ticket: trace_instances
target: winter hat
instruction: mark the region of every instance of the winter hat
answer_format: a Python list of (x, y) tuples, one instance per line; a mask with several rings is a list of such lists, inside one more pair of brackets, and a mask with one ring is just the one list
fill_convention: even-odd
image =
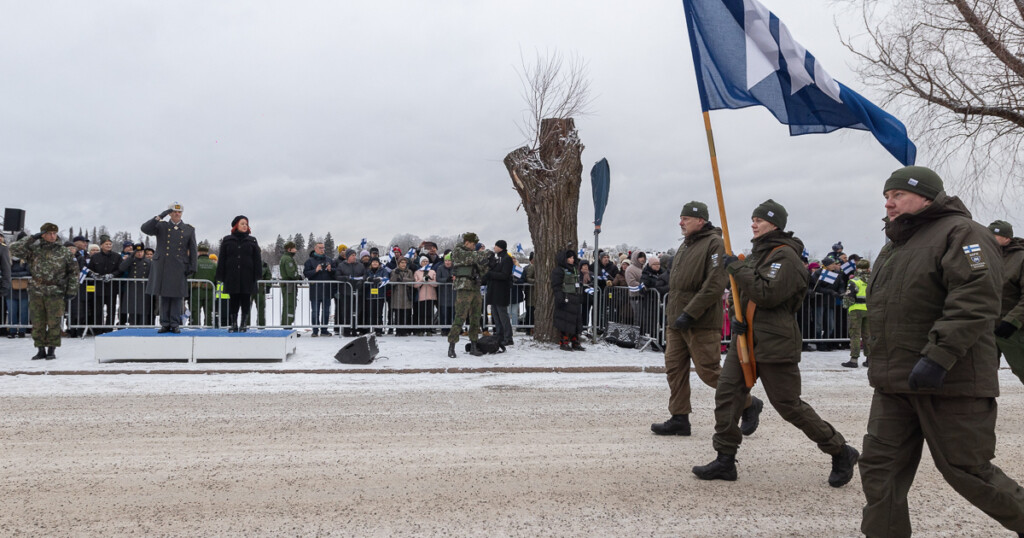
[[(102, 244), (107, 242), (111, 242), (111, 238), (109, 236), (105, 235), (101, 235), (99, 239), (99, 243), (98, 244), (102, 245)], [(56, 227), (56, 224), (52, 226)]]
[(894, 171), (885, 183), (883, 189), (883, 194), (889, 190), (898, 189), (918, 194), (930, 200), (934, 200), (937, 195), (944, 190), (942, 180), (938, 174), (928, 168), (920, 166), (907, 166)]
[(500, 239), (496, 241), (495, 246), (499, 247), (502, 250), (507, 250), (507, 242), (504, 240), (500, 240)]
[[(210, 249), (208, 244), (204, 242), (201, 242), (197, 247), (197, 251), (200, 252), (209, 252)], [(292, 242), (292, 246), (294, 247), (294, 245)]]
[(84, 242), (88, 242), (88, 241), (84, 236), (78, 235), (79, 236), (75, 236), (72, 240), (72, 242), (80, 242), (78, 241)]
[(988, 226), (989, 230), (994, 234), (1005, 238), (1012, 239), (1013, 237), (1013, 232), (1012, 225), (1006, 221), (996, 220)]
[(425, 256), (421, 256), (418, 261), (419, 265), (422, 266), (423, 266), (424, 262), (429, 263), (429, 259)]
[(137, 243), (133, 245), (133, 251), (137, 252), (146, 250), (145, 249), (145, 247), (143, 243)]
[(122, 249), (126, 248), (127, 247), (133, 247), (134, 243), (131, 241), (127, 241), (127, 240), (122, 242)]
[(842, 251), (844, 247), (843, 247), (841, 241), (832, 245), (832, 250), (835, 251)]
[(347, 245), (343, 244), (338, 244), (337, 249), (338, 253), (340, 254), (344, 253), (348, 249)]
[(866, 259), (861, 259), (856, 262), (856, 269), (861, 270), (865, 270), (870, 269), (870, 261)]
[(40, 229), (41, 234), (42, 233), (55, 232), (59, 232), (58, 226), (52, 223), (47, 222), (42, 225)]
[(297, 248), (295, 243), (293, 241), (289, 241), (285, 243), (284, 242), (283, 248), (286, 252), (288, 250)]
[(231, 224), (232, 228), (233, 228), (238, 224), (240, 220), (244, 219), (248, 221), (249, 220), (246, 216), (242, 215), (238, 215), (232, 219)]
[(347, 260), (350, 256), (356, 255), (356, 251), (352, 249), (348, 249), (344, 251), (344, 256)]
[(774, 225), (780, 230), (784, 230), (786, 226), (788, 214), (785, 208), (780, 204), (771, 199), (770, 198), (755, 208), (752, 214), (752, 218), (756, 217), (769, 222)]
[(814, 261), (812, 261), (807, 266), (809, 270), (816, 270), (820, 268), (821, 266), (818, 262)]
[(707, 205), (698, 201), (692, 201), (685, 204), (682, 209), (680, 216), (687, 216), (699, 218), (706, 220), (709, 220), (709, 215)]
[(370, 255), (369, 251), (365, 249), (360, 252), (359, 257), (360, 259), (364, 257), (370, 257)]
[(445, 254), (443, 259), (446, 261), (450, 261), (452, 258), (452, 256), (450, 252)]
[(470, 242), (476, 244), (479, 240), (478, 235), (472, 232), (467, 232), (462, 235), (463, 242)]
[(824, 267), (835, 264), (838, 264), (839, 262), (837, 259), (831, 256), (825, 256), (821, 261), (821, 265)]

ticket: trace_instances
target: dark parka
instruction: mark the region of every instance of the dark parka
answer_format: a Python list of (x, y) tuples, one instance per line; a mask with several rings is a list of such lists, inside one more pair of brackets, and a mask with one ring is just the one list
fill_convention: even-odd
[[(884, 246), (874, 263), (867, 299), (868, 317), (871, 334), (868, 378), (872, 387), (887, 393), (921, 393), (949, 396), (998, 397), (998, 356), (993, 331), (1000, 307), (1000, 296), (1003, 285), (1003, 267), (1000, 249), (989, 229), (971, 220), (971, 214), (959, 199), (940, 192), (931, 204), (915, 214), (904, 214), (886, 224), (886, 234), (891, 241)], [(907, 383), (910, 372), (922, 355), (941, 365), (948, 371), (941, 389), (912, 391)]]
[(229, 294), (256, 294), (257, 281), (261, 279), (262, 273), (262, 264), (260, 248), (256, 239), (249, 234), (233, 233), (226, 236), (221, 240), (216, 269), (216, 281), (223, 283), (223, 291)]
[(511, 299), (511, 295), (514, 265), (514, 260), (508, 255), (507, 251), (503, 250), (497, 253), (495, 262), (485, 275), (484, 281), (487, 287), (485, 300), (487, 304), (502, 307), (508, 307)]
[[(641, 281), (646, 291), (650, 293), (652, 297), (663, 297), (669, 290), (669, 271), (662, 267), (655, 271), (649, 264), (643, 269)], [(657, 291), (657, 295), (653, 294)]]
[(1014, 237), (1011, 242), (1002, 248), (1002, 252), (1004, 271), (1004, 280), (1002, 292), (1002, 303), (1000, 311), (1001, 320), (1014, 324), (1019, 330), (1024, 323), (1024, 278), (1024, 239)]
[[(328, 270), (326, 266), (329, 264), (333, 267), (333, 261), (322, 255), (318, 255), (313, 251), (304, 263), (303, 276), (311, 283), (310, 288), (310, 300), (323, 300), (331, 298), (337, 285), (321, 284), (311, 284), (315, 282), (333, 282), (333, 270)], [(322, 267), (320, 271), (315, 270), (319, 264)]]
[(194, 228), (183, 222), (175, 223), (151, 218), (142, 224), (141, 231), (156, 238), (150, 276), (146, 291), (154, 296), (171, 297), (186, 297), (190, 295), (187, 278), (197, 270), (197, 247)]
[(673, 258), (669, 275), (669, 293), (665, 319), (673, 321), (684, 311), (694, 319), (693, 329), (721, 330), (723, 322), (722, 295), (728, 284), (729, 280), (723, 264), (726, 253), (721, 230), (708, 223), (700, 230), (686, 237)]
[[(122, 291), (123, 305), (126, 309), (126, 313), (135, 314), (142, 314), (152, 310), (152, 296), (145, 292), (145, 284), (141, 282), (127, 282)], [(151, 261), (144, 257), (140, 258), (130, 256), (122, 260), (118, 269), (126, 278), (135, 279), (148, 279), (151, 269)]]
[[(554, 293), (554, 313), (553, 320), (555, 328), (564, 333), (571, 336), (580, 334), (582, 330), (582, 288), (580, 272), (575, 265), (570, 265), (567, 261), (568, 257), (576, 255), (571, 251), (565, 251), (559, 255), (556, 265), (551, 274), (551, 286)], [(571, 282), (574, 278), (577, 283), (574, 287)]]
[(809, 276), (800, 257), (804, 244), (790, 232), (774, 230), (753, 239), (752, 253), (742, 262), (734, 262), (726, 271), (734, 277), (739, 293), (740, 303), (746, 317), (748, 301), (752, 301), (756, 306), (753, 322), (754, 355), (757, 362), (768, 363), (798, 363), (801, 357), (802, 339), (796, 316), (802, 305), (809, 281)]

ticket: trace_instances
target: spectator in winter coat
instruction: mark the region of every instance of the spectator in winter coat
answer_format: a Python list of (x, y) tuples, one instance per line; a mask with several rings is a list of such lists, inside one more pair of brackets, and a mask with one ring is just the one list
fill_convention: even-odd
[[(407, 326), (412, 324), (412, 310), (413, 304), (411, 283), (415, 282), (415, 277), (413, 273), (408, 267), (408, 258), (402, 257), (396, 260), (397, 266), (391, 273), (391, 278), (389, 286), (392, 290), (390, 307), (392, 312), (392, 323), (397, 326)], [(396, 328), (396, 336), (405, 336), (411, 331), (407, 328)]]
[(261, 250), (256, 239), (252, 237), (248, 219), (242, 214), (232, 220), (230, 234), (221, 239), (215, 280), (223, 285), (223, 292), (228, 294), (228, 332), (246, 332), (250, 321), (252, 296), (257, 290), (257, 281), (261, 279), (262, 269)]
[(626, 287), (627, 283), (625, 275), (626, 270), (631, 266), (629, 260), (624, 260), (621, 264), (619, 271), (614, 277), (611, 282), (611, 287)]
[(575, 253), (571, 250), (567, 250), (556, 260), (556, 266), (552, 271), (550, 281), (554, 296), (554, 314), (553, 319), (554, 325), (560, 334), (560, 348), (565, 351), (578, 350), (583, 351), (578, 338), (582, 330), (582, 317), (581, 313), (582, 291), (579, 271), (576, 265)]
[(489, 271), (484, 275), (484, 282), (487, 287), (485, 300), (491, 307), (491, 313), (495, 326), (495, 331), (502, 345), (508, 346), (513, 345), (512, 328), (508, 313), (508, 308), (511, 299), (512, 281), (512, 275), (514, 268), (514, 261), (507, 252), (507, 244), (505, 240), (498, 240), (493, 248), (495, 255)]
[(352, 306), (358, 292), (362, 291), (362, 283), (366, 274), (366, 267), (356, 259), (356, 250), (348, 249), (344, 254), (344, 258), (341, 262), (336, 261), (334, 272), (334, 279), (342, 283), (337, 289), (335, 317), (336, 324), (343, 328), (343, 336), (354, 336), (352, 313)]
[(313, 327), (312, 336), (316, 337), (321, 334), (329, 337), (331, 334), (327, 327), (329, 323), (330, 305), (331, 298), (334, 294), (335, 287), (331, 261), (326, 257), (323, 242), (317, 242), (304, 264), (303, 275), (309, 282), (310, 289), (309, 294), (312, 312), (311, 321)]
[(437, 288), (437, 276), (427, 256), (420, 256), (419, 261), (420, 268), (414, 274), (416, 301), (414, 312), (414, 323), (418, 325), (433, 325), (434, 310), (437, 304), (438, 295)]
[[(10, 295), (6, 298), (8, 310), (8, 322), (13, 325), (21, 325), (22, 327), (17, 329), (11, 328), (7, 334), (7, 338), (24, 338), (26, 333), (25, 326), (29, 325), (28, 300), (28, 282), (31, 276), (29, 266), (25, 261), (12, 256), (10, 266)], [(4, 251), (8, 247), (3, 247)]]
[(366, 293), (365, 308), (361, 311), (366, 313), (362, 323), (371, 326), (376, 334), (382, 334), (381, 328), (383, 324), (382, 314), (386, 296), (385, 290), (380, 289), (389, 274), (388, 270), (382, 266), (379, 258), (374, 257), (370, 259), (370, 264), (367, 270), (365, 283)]
[(144, 245), (140, 242), (134, 246), (134, 252), (133, 256), (123, 259), (119, 267), (120, 274), (129, 279), (141, 279), (141, 281), (128, 281), (122, 291), (122, 307), (127, 317), (127, 323), (134, 325), (152, 325), (153, 304), (152, 296), (144, 292), (151, 268), (151, 261), (145, 259)]
[[(112, 326), (116, 324), (117, 285), (111, 281), (118, 276), (120, 263), (122, 259), (119, 253), (113, 252), (113, 244), (109, 237), (101, 235), (100, 251), (90, 257), (88, 267), (95, 278), (102, 280), (101, 282), (95, 282), (95, 290), (94, 317), (100, 325), (107, 325)], [(112, 329), (98, 329), (97, 333), (108, 332)]]
[[(837, 259), (827, 255), (822, 261), (822, 267), (812, 273), (810, 287), (808, 294), (812, 296), (814, 301), (815, 323), (815, 336), (820, 341), (818, 349), (824, 351), (834, 350), (835, 344), (824, 341), (838, 336), (835, 332), (836, 323), (837, 301), (845, 294), (848, 282)], [(826, 280), (835, 278), (831, 283)]]

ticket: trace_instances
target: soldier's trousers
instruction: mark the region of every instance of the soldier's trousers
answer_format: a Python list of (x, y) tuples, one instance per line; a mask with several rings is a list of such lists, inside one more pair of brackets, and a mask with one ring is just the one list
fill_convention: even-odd
[(30, 293), (29, 298), (29, 308), (30, 322), (32, 326), (32, 335), (35, 347), (59, 347), (61, 343), (61, 325), (66, 303), (63, 296), (38, 295)]
[(282, 284), (281, 288), (282, 300), (281, 326), (289, 327), (295, 322), (295, 312), (297, 301), (297, 290), (295, 284)]
[(266, 325), (266, 290), (264, 289), (264, 285), (260, 285), (257, 293), (252, 296), (252, 302), (255, 304), (257, 312), (257, 326), (262, 327)]
[[(692, 360), (694, 369), (699, 379), (708, 387), (716, 388), (722, 371), (720, 347), (721, 331), (716, 329), (698, 329), (682, 331), (667, 326), (665, 358), (667, 380), (670, 390), (669, 411), (671, 415), (687, 415), (691, 413), (690, 369)], [(746, 406), (749, 406), (750, 396), (748, 391)]]
[(476, 342), (479, 336), (482, 307), (482, 296), (478, 288), (468, 290), (456, 290), (456, 296), (453, 322), (448, 335), (448, 343), (458, 343), (464, 322), (469, 324), (468, 335), (471, 342)]
[[(771, 404), (783, 419), (797, 427), (825, 453), (833, 455), (838, 454), (845, 443), (844, 437), (818, 415), (812, 407), (801, 399), (802, 386), (799, 365), (795, 363), (757, 363), (757, 372), (759, 380)], [(750, 390), (746, 387), (735, 344), (730, 348), (719, 379), (715, 399), (716, 432), (712, 438), (714, 450), (726, 454), (735, 454), (742, 440), (742, 435), (738, 425)]]
[(860, 357), (861, 341), (864, 345), (865, 357), (869, 356), (868, 342), (870, 341), (870, 332), (868, 324), (867, 310), (849, 310), (848, 315), (848, 332), (850, 340), (850, 357), (855, 360)]
[(996, 338), (996, 342), (999, 350), (1005, 358), (1010, 367), (1012, 372), (1024, 383), (1024, 330), (1018, 330), (1008, 338)]
[(994, 456), (997, 407), (995, 398), (956, 397), (910, 394), (886, 394), (876, 390), (873, 397), (859, 468), (867, 505), (863, 508), (862, 532), (869, 537), (903, 537), (912, 535), (907, 497), (921, 457), (923, 442), (927, 442), (931, 456), (943, 477), (960, 495), (1008, 529), (1024, 533), (1024, 489), (990, 462)]

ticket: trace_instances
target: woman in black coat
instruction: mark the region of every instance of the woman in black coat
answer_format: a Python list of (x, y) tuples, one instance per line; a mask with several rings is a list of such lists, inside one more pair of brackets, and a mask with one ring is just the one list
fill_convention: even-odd
[[(253, 295), (256, 291), (257, 283), (262, 274), (261, 251), (256, 239), (250, 235), (251, 231), (247, 217), (240, 215), (233, 218), (231, 233), (221, 240), (215, 280), (223, 284), (223, 292), (229, 294), (228, 304), (229, 308), (228, 316), (229, 332), (246, 331), (249, 323)], [(242, 316), (239, 324), (238, 312), (240, 308)]]
[(580, 274), (575, 262), (575, 253), (569, 250), (559, 255), (555, 269), (551, 272), (551, 284), (554, 295), (554, 314), (553, 319), (555, 328), (560, 331), (560, 348), (567, 351), (574, 350), (582, 351), (584, 348), (580, 345), (578, 337), (582, 330), (582, 322), (581, 309), (583, 288)]

